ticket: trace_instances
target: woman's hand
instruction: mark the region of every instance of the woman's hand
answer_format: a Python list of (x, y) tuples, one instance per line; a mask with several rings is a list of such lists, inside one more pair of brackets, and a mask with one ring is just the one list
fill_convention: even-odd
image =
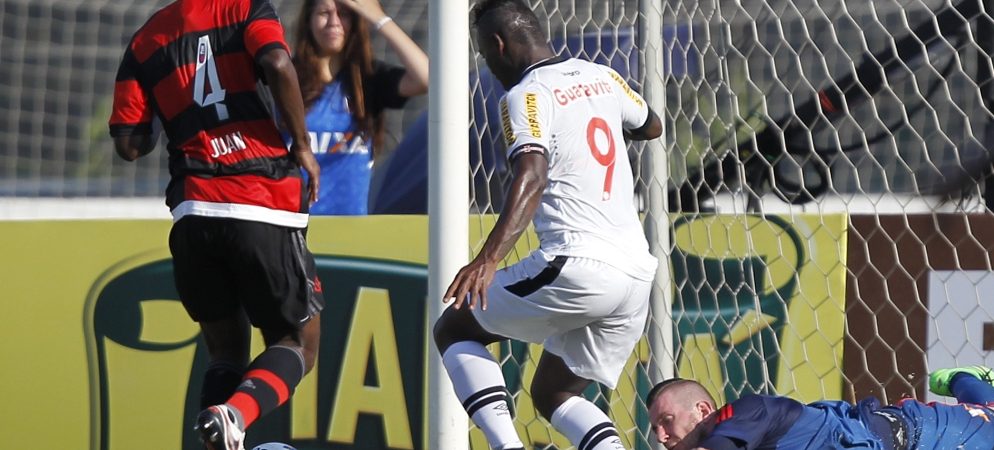
[(386, 15), (378, 0), (337, 0), (338, 4), (346, 7), (353, 11), (358, 15), (364, 18), (371, 23), (375, 23), (382, 19)]

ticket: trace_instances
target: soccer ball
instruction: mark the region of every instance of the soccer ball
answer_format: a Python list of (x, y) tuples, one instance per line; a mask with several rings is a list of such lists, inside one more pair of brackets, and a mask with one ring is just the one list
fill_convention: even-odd
[(276, 442), (271, 442), (267, 443), (261, 444), (251, 450), (296, 450), (295, 448), (287, 444)]

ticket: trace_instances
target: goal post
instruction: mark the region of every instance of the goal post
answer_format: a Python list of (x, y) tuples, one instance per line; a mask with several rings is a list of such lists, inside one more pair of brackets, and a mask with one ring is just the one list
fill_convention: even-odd
[[(659, 261), (651, 296), (651, 318), (647, 332), (649, 347), (655, 349), (649, 362), (648, 380), (657, 383), (674, 375), (673, 331), (671, 314), (672, 296), (669, 260), (670, 238), (670, 220), (668, 200), (669, 171), (667, 153), (668, 147), (664, 138), (644, 143), (642, 151), (645, 175), (641, 189), (644, 197), (645, 229), (651, 252)], [(663, 39), (663, 7), (661, 2), (641, 1), (639, 5), (638, 27), (640, 56), (643, 63), (639, 72), (642, 82), (642, 93), (649, 107), (658, 114), (664, 114), (666, 109), (664, 60), (670, 54)], [(663, 136), (667, 136), (665, 119)]]
[[(426, 331), (430, 329), (446, 307), (441, 301), (448, 284), (467, 261), (469, 250), (467, 246), (469, 225), (468, 204), (469, 192), (466, 175), (469, 166), (467, 124), (469, 96), (465, 87), (469, 56), (468, 0), (432, 0), (429, 4), (429, 25), (431, 30), (428, 52), (431, 62), (429, 90), (428, 170), (429, 270)], [(468, 448), (468, 421), (465, 411), (456, 396), (439, 354), (434, 349), (434, 341), (429, 338), (427, 389), (427, 448), (443, 450), (464, 450)]]

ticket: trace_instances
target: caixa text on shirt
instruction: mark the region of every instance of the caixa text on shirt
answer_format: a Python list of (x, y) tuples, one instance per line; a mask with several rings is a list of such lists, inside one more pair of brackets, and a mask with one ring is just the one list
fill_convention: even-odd
[(307, 131), (311, 142), (311, 146), (315, 154), (330, 153), (365, 154), (369, 152), (369, 148), (366, 142), (360, 133), (350, 132), (331, 132), (327, 131), (321, 132)]

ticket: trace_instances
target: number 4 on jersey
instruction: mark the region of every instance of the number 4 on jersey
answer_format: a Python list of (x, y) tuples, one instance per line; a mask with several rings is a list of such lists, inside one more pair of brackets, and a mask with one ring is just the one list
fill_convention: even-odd
[[(198, 43), (193, 99), (202, 108), (214, 104), (219, 120), (225, 120), (229, 117), (226, 106), (222, 103), (225, 98), (226, 93), (220, 84), (209, 36), (205, 35), (199, 38)], [(209, 84), (209, 90), (205, 90), (205, 77)]]

